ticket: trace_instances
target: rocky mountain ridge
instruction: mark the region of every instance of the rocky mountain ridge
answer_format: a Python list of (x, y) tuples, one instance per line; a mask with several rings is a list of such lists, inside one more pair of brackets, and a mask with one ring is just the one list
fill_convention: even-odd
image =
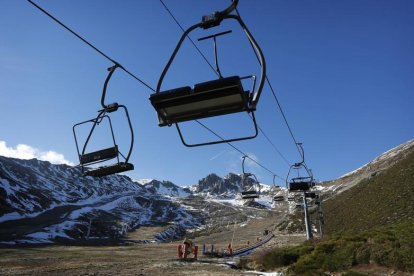
[(382, 173), (390, 168), (398, 162), (406, 158), (410, 154), (414, 152), (414, 140), (410, 140), (380, 155), (371, 161), (359, 168), (342, 176), (335, 180), (321, 183), (321, 188), (324, 193), (328, 196), (340, 193), (349, 189), (353, 187), (359, 183), (364, 180), (369, 179)]
[[(240, 191), (251, 188), (260, 189), (262, 198), (250, 207), (272, 209), (272, 196), (277, 195), (289, 196), (284, 188), (274, 187), (259, 183), (254, 178), (248, 178), (246, 184), (242, 184), (240, 175), (231, 173), (222, 178), (215, 174), (210, 174), (191, 187), (181, 187), (169, 181), (147, 180), (135, 181), (126, 176), (118, 175), (101, 178), (85, 177), (81, 176), (80, 170), (66, 165), (53, 165), (46, 161), (13, 159), (0, 156), (0, 243), (51, 242), (62, 240), (77, 240), (95, 238), (119, 238), (132, 229), (143, 226), (171, 225), (157, 237), (160, 241), (182, 235), (186, 231), (192, 231), (201, 227), (208, 221), (211, 211), (207, 206), (219, 211), (226, 206), (235, 205), (243, 207), (244, 202), (240, 199)], [(385, 153), (359, 169), (335, 180), (316, 187), (329, 198), (354, 186), (361, 181), (380, 174), (414, 151), (414, 139)], [(187, 201), (186, 197), (195, 199)]]

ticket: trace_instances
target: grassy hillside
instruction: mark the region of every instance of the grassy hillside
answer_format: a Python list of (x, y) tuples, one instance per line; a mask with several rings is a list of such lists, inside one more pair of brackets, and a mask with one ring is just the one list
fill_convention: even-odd
[(392, 225), (379, 227), (372, 230), (366, 230), (358, 233), (354, 231), (333, 235), (320, 242), (312, 242), (308, 241), (301, 245), (293, 247), (276, 249), (261, 257), (256, 262), (261, 263), (266, 270), (272, 270), (279, 267), (290, 266), (288, 271), (292, 274), (299, 275), (324, 275), (324, 272), (347, 271), (358, 265), (370, 265), (374, 264), (384, 267), (390, 267), (396, 270), (403, 271), (414, 272), (414, 220), (411, 220)]
[(323, 202), (325, 219), (324, 231), (326, 235), (323, 241), (306, 242), (299, 246), (276, 249), (254, 260), (268, 270), (289, 266), (289, 273), (299, 275), (324, 275), (324, 272), (349, 271), (349, 275), (362, 275), (350, 271), (361, 266), (373, 266), (386, 267), (402, 271), (414, 272), (414, 152), (410, 152), (401, 160), (382, 172), (362, 181), (351, 188)]
[(414, 152), (386, 171), (372, 177), (345, 191), (331, 199), (324, 202), (325, 226), (325, 233), (329, 235), (335, 233), (348, 230), (359, 231), (370, 229), (375, 226), (392, 224), (412, 219), (414, 219)]

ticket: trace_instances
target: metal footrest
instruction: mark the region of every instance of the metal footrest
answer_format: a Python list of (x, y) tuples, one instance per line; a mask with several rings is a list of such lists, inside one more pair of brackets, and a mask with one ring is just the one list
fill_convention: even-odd
[(134, 169), (134, 165), (130, 163), (119, 163), (112, 165), (108, 166), (104, 166), (94, 169), (89, 170), (85, 172), (85, 175), (90, 176), (96, 177), (100, 177), (122, 172), (129, 171)]

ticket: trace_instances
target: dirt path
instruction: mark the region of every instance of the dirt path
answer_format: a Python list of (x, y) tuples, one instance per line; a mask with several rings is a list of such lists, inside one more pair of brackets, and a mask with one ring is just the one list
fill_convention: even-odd
[(159, 244), (140, 244), (129, 246), (82, 246), (54, 246), (12, 249), (0, 249), (0, 275), (253, 275), (253, 274), (231, 268), (224, 263), (229, 262), (237, 262), (237, 259), (218, 259), (201, 256), (198, 262), (181, 262), (176, 259), (176, 249), (177, 243), (163, 243)]

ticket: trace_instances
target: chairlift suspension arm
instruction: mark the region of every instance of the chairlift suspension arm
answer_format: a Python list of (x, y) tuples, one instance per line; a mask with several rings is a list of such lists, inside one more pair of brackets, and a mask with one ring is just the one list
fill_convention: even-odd
[(199, 24), (196, 24), (187, 29), (182, 35), (170, 58), (168, 61), (161, 74), (156, 88), (156, 93), (160, 92), (162, 83), (163, 83), (164, 78), (168, 70), (180, 48), (183, 42), (190, 32), (202, 26), (202, 23), (197, 23)]
[(127, 109), (124, 105), (118, 105), (123, 108), (125, 112), (127, 118), (128, 124), (130, 131), (131, 137), (130, 148), (128, 153), (126, 157), (125, 158), (125, 162), (128, 163), (130, 157), (133, 149), (134, 141), (134, 133), (131, 122), (128, 110)]
[[(107, 105), (106, 106), (105, 101), (107, 89), (108, 84), (113, 74), (117, 68), (119, 68), (123, 69), (122, 65), (115, 63), (113, 66), (108, 68), (109, 73), (104, 83), (101, 99), (101, 105), (105, 113), (106, 112), (112, 112), (118, 110), (119, 107), (123, 108), (125, 112), (125, 114), (127, 118), (129, 129), (130, 129), (131, 139), (129, 152), (125, 158), (125, 162), (128, 163), (130, 156), (132, 152), (134, 141), (134, 134), (130, 118), (129, 113), (125, 105), (119, 105), (118, 103), (114, 103)], [(93, 129), (92, 129), (90, 133), (90, 136), (93, 131)], [(94, 124), (93, 128), (95, 127), (95, 125)], [(112, 134), (114, 137), (113, 133)], [(88, 139), (89, 141), (89, 136)]]
[(101, 99), (101, 105), (103, 109), (107, 109), (108, 107), (109, 106), (105, 104), (105, 100), (107, 88), (107, 86), (111, 78), (113, 73), (115, 72), (116, 68), (120, 67), (123, 68), (117, 63), (115, 63), (115, 65), (109, 68), (108, 69), (109, 73), (104, 83)]
[(243, 177), (245, 175), (245, 171), (244, 167), (245, 159), (248, 157), (245, 155), (241, 158), (243, 159), (242, 163), (242, 167)]
[[(93, 125), (90, 130), (82, 150), (82, 155), (84, 155), (87, 146), (94, 130), (97, 124), (99, 124), (105, 115), (108, 106), (105, 104), (105, 100), (107, 88), (107, 86), (111, 78), (113, 73), (114, 73), (116, 68), (119, 67), (119, 63), (115, 63), (115, 65), (109, 68), (108, 69), (109, 73), (105, 80), (102, 92), (101, 99), (101, 105), (103, 109), (99, 111), (99, 113), (97, 117), (93, 120)], [(115, 146), (116, 144), (115, 138), (114, 135), (113, 130), (111, 127), (111, 133)], [(109, 117), (107, 119), (111, 120)]]
[(305, 159), (304, 150), (302, 146), (302, 143), (298, 143), (300, 142), (296, 143), (296, 145), (300, 152), (301, 157), (301, 161), (297, 163), (295, 163), (295, 165), (296, 167), (300, 167), (303, 163), (304, 165)]
[(232, 0), (232, 4), (229, 7), (219, 13), (225, 14), (229, 14), (234, 10), (236, 9), (238, 4), (239, 0)]
[(252, 104), (251, 105), (252, 109), (255, 109), (259, 100), (261, 93), (263, 89), (266, 77), (266, 64), (263, 52), (251, 33), (240, 16), (236, 15), (229, 15), (225, 18), (232, 18), (238, 21), (240, 25), (241, 25), (247, 36), (249, 41), (254, 49), (259, 59), (260, 66), (261, 68), (261, 76), (258, 87), (257, 92), (253, 94)]

